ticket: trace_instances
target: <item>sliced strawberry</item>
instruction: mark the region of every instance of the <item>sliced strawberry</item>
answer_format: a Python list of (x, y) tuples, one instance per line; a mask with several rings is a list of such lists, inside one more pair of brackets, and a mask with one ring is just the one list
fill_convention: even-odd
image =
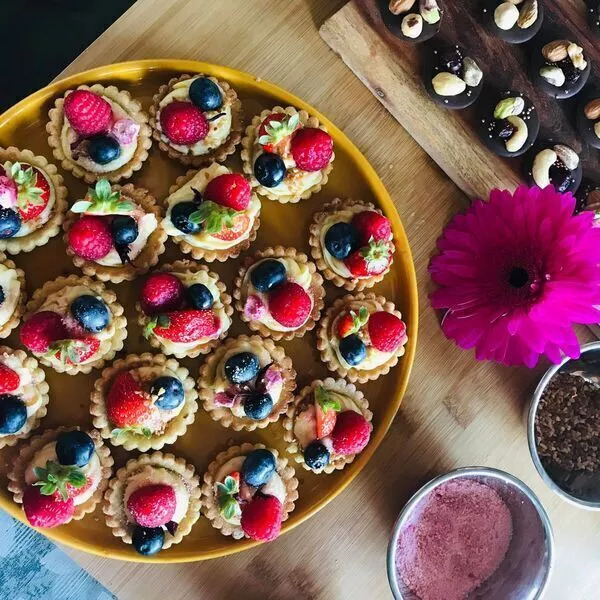
[(337, 414), (335, 410), (330, 408), (331, 409), (324, 410), (320, 404), (316, 403), (315, 408), (316, 426), (317, 438), (321, 439), (331, 434), (335, 426), (337, 418)]
[(146, 334), (154, 333), (155, 335), (169, 340), (174, 342), (185, 343), (189, 343), (197, 341), (203, 338), (208, 338), (213, 337), (218, 333), (220, 323), (219, 318), (209, 309), (204, 310), (193, 310), (173, 311), (155, 318), (151, 319), (146, 329)]
[(20, 381), (19, 375), (15, 371), (11, 369), (6, 365), (0, 362), (0, 393), (8, 393), (18, 389)]
[(289, 115), (282, 113), (272, 113), (265, 118), (261, 124), (258, 131), (258, 140), (265, 152), (283, 155), (289, 152), (293, 133), (302, 126), (300, 122), (298, 114)]
[(382, 241), (371, 241), (369, 244), (350, 254), (344, 261), (344, 263), (354, 277), (367, 277), (373, 275), (378, 275), (386, 271), (390, 264), (392, 255), (390, 242)]
[(52, 343), (45, 355), (46, 358), (54, 357), (65, 364), (78, 365), (87, 361), (95, 355), (100, 346), (100, 340), (92, 337), (88, 337), (80, 339), (73, 339), (61, 340)]
[(340, 338), (344, 338), (359, 331), (367, 322), (369, 318), (369, 313), (366, 307), (360, 307), (358, 314), (352, 310), (340, 317), (337, 323), (337, 333)]
[(22, 219), (25, 221), (30, 220), (40, 215), (44, 210), (49, 202), (51, 189), (49, 181), (40, 169), (26, 164), (14, 163), (11, 167), (10, 175), (17, 185), (18, 190), (17, 199), (17, 206)]
[(250, 218), (244, 214), (238, 214), (233, 219), (233, 226), (229, 228), (224, 227), (220, 233), (212, 234), (214, 237), (223, 241), (233, 241), (239, 238), (247, 231), (250, 226)]

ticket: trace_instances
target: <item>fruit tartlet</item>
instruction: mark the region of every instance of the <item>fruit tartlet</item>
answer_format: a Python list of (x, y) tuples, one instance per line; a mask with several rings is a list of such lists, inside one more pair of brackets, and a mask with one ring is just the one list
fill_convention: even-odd
[(292, 107), (284, 108), (277, 106), (270, 110), (264, 110), (261, 114), (254, 117), (251, 125), (247, 127), (245, 136), (242, 141), (243, 148), (241, 153), (244, 171), (251, 179), (252, 186), (257, 188), (258, 193), (272, 200), (282, 203), (294, 203), (307, 198), (316, 193), (324, 186), (333, 167), (334, 156), (332, 139), (324, 126), (320, 124), (318, 119), (303, 110), (299, 111)]
[(372, 414), (368, 407), (368, 403), (361, 391), (351, 384), (342, 379), (327, 378), (326, 380), (316, 380), (302, 390), (288, 408), (286, 417), (283, 422), (285, 441), (289, 443), (287, 450), (302, 467), (317, 473), (331, 473), (337, 469), (341, 469), (354, 460), (355, 456), (361, 452), (369, 442), (372, 428), (371, 424)]
[(193, 466), (171, 454), (158, 451), (151, 454), (142, 454), (138, 458), (129, 460), (126, 465), (118, 470), (115, 477), (110, 480), (105, 496), (103, 507), (106, 523), (115, 537), (122, 538), (124, 543), (131, 544), (138, 553), (146, 556), (155, 554), (160, 551), (180, 542), (190, 531), (200, 516), (200, 499), (201, 491), (198, 477)]
[(261, 444), (242, 443), (218, 454), (205, 473), (202, 488), (202, 505), (204, 513), (214, 527), (224, 535), (239, 539), (246, 537), (254, 540), (266, 542), (274, 540), (280, 533), (282, 522), (286, 520), (293, 509), (298, 496), (298, 480), (295, 476), (295, 472), (286, 459), (279, 456), (277, 450), (267, 448)]
[(272, 340), (263, 339), (258, 336), (241, 336), (229, 340), (216, 349), (207, 359), (201, 369), (198, 383), (199, 395), (205, 409), (213, 419), (222, 425), (238, 431), (243, 429), (251, 431), (257, 428), (263, 428), (278, 420), (293, 399), (296, 373), (290, 359), (282, 348), (275, 345)]
[(88, 373), (94, 368), (99, 368), (114, 357), (123, 347), (127, 332), (123, 306), (118, 303), (116, 294), (106, 289), (103, 284), (90, 278), (72, 275), (47, 282), (35, 292), (26, 307), (26, 314), (20, 332), (21, 343), (46, 365), (66, 374)]
[(25, 276), (23, 271), (16, 267), (15, 263), (0, 252), (0, 338), (5, 338), (9, 336), (12, 330), (18, 326), (25, 309), (26, 297)]
[(189, 424), (193, 422), (198, 406), (194, 379), (189, 376), (189, 372), (173, 359), (168, 359), (163, 355), (144, 354), (140, 355), (131, 355), (116, 361), (102, 372), (102, 376), (95, 382), (90, 406), (94, 427), (98, 429), (104, 439), (109, 439), (113, 445), (122, 445), (127, 450), (139, 450), (160, 449), (166, 444), (170, 444), (185, 433)]
[(16, 444), (18, 440), (25, 437), (34, 429), (39, 426), (40, 421), (47, 413), (48, 396), (49, 387), (45, 379), (45, 373), (38, 365), (38, 361), (21, 350), (14, 350), (5, 346), (0, 346), (0, 448)]
[(347, 199), (336, 198), (314, 215), (310, 228), (310, 239), (311, 253), (324, 277), (337, 286), (350, 290), (361, 290), (372, 286), (384, 278), (391, 266), (395, 249), (390, 222), (373, 204)]
[(158, 142), (160, 149), (168, 153), (169, 157), (176, 159), (185, 165), (197, 167), (207, 165), (214, 161), (223, 162), (229, 155), (233, 154), (242, 137), (243, 123), (242, 105), (235, 91), (227, 82), (202, 74), (192, 75), (185, 74), (171, 80), (165, 85), (161, 86), (154, 98), (150, 111), (150, 123), (153, 129), (153, 136)]
[(293, 248), (285, 248), (277, 246), (256, 253), (252, 256), (246, 257), (235, 280), (233, 293), (236, 307), (242, 320), (248, 323), (249, 327), (263, 336), (279, 340), (300, 337), (314, 328), (323, 308), (325, 292), (323, 285), (323, 279), (307, 256)]
[(77, 202), (72, 206), (63, 225), (65, 233), (64, 238), (68, 255), (72, 257), (73, 263), (87, 275), (96, 276), (101, 280), (116, 283), (133, 279), (158, 263), (159, 257), (165, 250), (164, 243), (167, 238), (166, 232), (159, 226), (161, 211), (152, 195), (145, 188), (137, 188), (130, 184), (122, 186), (110, 184), (107, 179), (101, 179), (87, 193), (84, 199)]
[(86, 432), (76, 428), (61, 427), (53, 430), (48, 430), (24, 442), (7, 476), (9, 481), (8, 488), (13, 494), (14, 501), (22, 505), (26, 517), (33, 527), (50, 528), (62, 525), (74, 520), (82, 519), (85, 515), (94, 511), (106, 490), (114, 461), (97, 431), (93, 430)]
[(226, 292), (226, 288), (216, 273), (209, 271), (207, 267), (188, 260), (182, 260), (165, 265), (147, 277), (140, 290), (139, 301), (136, 305), (138, 320), (150, 344), (166, 354), (181, 358), (186, 357), (193, 358), (201, 354), (210, 353), (226, 336), (230, 327), (232, 314), (231, 297)]
[(6, 251), (12, 255), (30, 251), (45, 244), (59, 232), (67, 206), (67, 189), (63, 184), (63, 178), (58, 172), (56, 166), (48, 162), (45, 157), (34, 155), (30, 150), (20, 150), (14, 147), (0, 148), (0, 251)]
[(57, 99), (54, 106), (49, 112), (49, 121), (46, 128), (49, 135), (48, 142), (56, 159), (60, 160), (63, 168), (90, 184), (104, 177), (113, 183), (131, 177), (134, 171), (139, 170), (146, 159), (152, 142), (148, 119), (139, 102), (133, 99), (128, 91), (120, 91), (114, 86), (105, 87), (99, 84), (90, 86), (82, 85), (75, 90), (67, 90), (64, 96)]
[(170, 188), (166, 201), (167, 212), (162, 226), (179, 246), (182, 252), (189, 254), (195, 259), (202, 259), (208, 262), (216, 260), (221, 261), (236, 257), (248, 248), (251, 242), (255, 240), (260, 222), (259, 216), (261, 207), (260, 200), (252, 191), (249, 182), (240, 174), (231, 172), (227, 167), (214, 163), (208, 167), (197, 171), (190, 171), (177, 179), (176, 183)]
[(317, 347), (321, 355), (321, 359), (330, 370), (351, 381), (363, 383), (388, 373), (404, 353), (404, 347), (407, 341), (406, 327), (400, 312), (396, 310), (393, 303), (372, 293), (359, 293), (355, 295), (347, 295), (335, 301), (320, 322), (317, 334)]

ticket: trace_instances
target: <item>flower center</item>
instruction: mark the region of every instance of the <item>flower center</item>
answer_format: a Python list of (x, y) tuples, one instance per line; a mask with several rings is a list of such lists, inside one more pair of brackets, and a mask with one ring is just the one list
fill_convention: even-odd
[(508, 278), (509, 284), (514, 288), (518, 289), (524, 287), (529, 281), (529, 275), (526, 269), (519, 267), (515, 267), (510, 270)]

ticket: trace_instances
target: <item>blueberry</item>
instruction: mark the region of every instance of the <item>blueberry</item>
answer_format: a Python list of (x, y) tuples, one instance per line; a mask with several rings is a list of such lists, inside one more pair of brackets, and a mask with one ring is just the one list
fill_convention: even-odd
[(198, 233), (201, 229), (201, 224), (192, 222), (189, 217), (198, 210), (198, 204), (190, 201), (188, 202), (182, 202), (177, 204), (172, 207), (170, 217), (171, 221), (176, 228), (185, 234), (193, 234)]
[(246, 397), (243, 403), (244, 412), (247, 417), (254, 420), (260, 420), (266, 418), (271, 413), (273, 406), (273, 401), (269, 393), (265, 393), (258, 392)]
[(224, 368), (225, 374), (228, 380), (233, 384), (239, 384), (247, 382), (254, 378), (258, 374), (260, 367), (258, 359), (252, 352), (240, 352), (229, 357), (226, 362)]
[(346, 337), (345, 337), (340, 340), (339, 349), (342, 356), (347, 363), (352, 366), (360, 364), (366, 357), (366, 348), (360, 337), (356, 334), (352, 334)]
[(3, 289), (0, 285), (0, 306), (5, 300), (5, 294)]
[(87, 331), (94, 333), (98, 333), (104, 330), (108, 326), (110, 318), (110, 313), (108, 308), (102, 300), (92, 295), (82, 295), (75, 299), (70, 306), (70, 312), (80, 325)]
[(327, 448), (319, 441), (315, 440), (308, 445), (304, 451), (304, 459), (307, 466), (314, 470), (321, 470), (330, 462), (330, 454)]
[(163, 529), (159, 527), (153, 528), (147, 528), (139, 525), (135, 525), (132, 534), (132, 545), (139, 554), (147, 556), (155, 554), (162, 550), (165, 535)]
[(98, 135), (91, 138), (88, 149), (89, 157), (96, 163), (102, 165), (107, 164), (116, 159), (120, 156), (121, 151), (119, 143), (115, 138), (105, 135)]
[(326, 232), (324, 241), (327, 251), (333, 256), (338, 259), (344, 259), (358, 247), (359, 241), (358, 233), (356, 229), (351, 223), (339, 222), (330, 227)]
[(24, 426), (27, 419), (27, 409), (24, 403), (19, 397), (9, 394), (0, 394), (0, 434), (12, 434), (17, 432)]
[(206, 77), (199, 77), (193, 81), (189, 88), (189, 97), (193, 104), (203, 111), (211, 111), (216, 110), (222, 106), (223, 100), (219, 87), (213, 81)]
[(212, 293), (206, 285), (197, 283), (199, 284), (194, 284), (186, 289), (186, 298), (191, 307), (197, 310), (204, 310), (209, 309), (213, 306), (214, 300)]
[(0, 211), (0, 239), (10, 238), (16, 235), (21, 227), (21, 218), (17, 212), (9, 208), (2, 208)]
[(249, 485), (257, 488), (264, 484), (270, 479), (276, 468), (276, 462), (274, 454), (266, 449), (255, 449), (247, 455), (242, 465), (241, 474), (244, 481)]
[(154, 380), (151, 386), (150, 391), (151, 395), (157, 398), (155, 405), (162, 410), (171, 410), (177, 408), (184, 400), (184, 391), (183, 386), (180, 380), (171, 376), (161, 376)]
[(75, 465), (79, 467), (84, 467), (89, 463), (95, 451), (95, 444), (91, 437), (86, 433), (82, 431), (75, 430), (62, 433), (58, 436), (56, 444), (56, 452), (59, 463), (63, 465)]
[(271, 153), (262, 153), (256, 160), (254, 164), (254, 175), (260, 184), (268, 188), (275, 187), (281, 183), (285, 177), (286, 173), (286, 168), (282, 159), (279, 155)]
[(250, 272), (250, 279), (254, 287), (261, 292), (268, 292), (286, 281), (286, 269), (283, 263), (274, 259), (267, 259), (257, 264)]
[(126, 215), (118, 215), (113, 218), (110, 226), (112, 238), (116, 246), (117, 245), (128, 245), (134, 242), (138, 236), (138, 227), (135, 219)]

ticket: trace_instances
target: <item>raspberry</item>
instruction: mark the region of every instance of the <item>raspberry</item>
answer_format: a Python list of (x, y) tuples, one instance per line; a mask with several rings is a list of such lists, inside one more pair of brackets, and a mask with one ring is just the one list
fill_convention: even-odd
[(359, 241), (361, 246), (368, 245), (372, 238), (374, 241), (384, 240), (388, 241), (391, 237), (391, 226), (389, 220), (384, 216), (375, 211), (364, 211), (354, 216), (352, 223), (359, 232)]
[(394, 314), (383, 311), (372, 313), (368, 322), (368, 329), (371, 345), (382, 352), (393, 352), (405, 341), (406, 333), (406, 327), (403, 321)]
[(107, 131), (112, 115), (111, 105), (102, 97), (88, 90), (76, 90), (67, 95), (64, 101), (64, 107), (65, 115), (70, 124), (76, 132), (83, 136), (88, 136)]
[(101, 217), (95, 216), (83, 216), (73, 224), (68, 234), (68, 243), (73, 252), (86, 260), (95, 261), (103, 258), (110, 252), (113, 247), (113, 241), (108, 224)]
[(63, 524), (69, 521), (73, 515), (74, 511), (74, 503), (72, 497), (65, 501), (56, 495), (45, 495), (41, 494), (40, 487), (30, 485), (25, 490), (23, 497), (23, 508), (26, 516), (29, 522), (33, 527), (52, 528)]
[(270, 313), (277, 322), (286, 327), (298, 327), (305, 323), (309, 316), (312, 309), (312, 302), (311, 298), (305, 290), (298, 284), (294, 282), (288, 281), (275, 288), (268, 298), (268, 304)]
[(337, 453), (343, 455), (350, 455), (359, 453), (364, 449), (369, 441), (371, 432), (371, 425), (361, 414), (352, 410), (348, 410), (337, 414), (337, 419), (333, 430), (330, 437), (332, 442), (333, 450)]
[(139, 488), (130, 495), (127, 502), (127, 507), (136, 523), (144, 527), (159, 527), (171, 521), (176, 508), (176, 497), (174, 489), (171, 486), (163, 484), (153, 484)]
[(140, 301), (142, 309), (146, 314), (150, 315), (178, 309), (181, 305), (183, 300), (185, 289), (180, 279), (171, 273), (154, 273), (147, 278), (142, 287), (140, 294)]
[(279, 500), (273, 496), (266, 496), (258, 494), (248, 503), (244, 505), (242, 509), (241, 526), (245, 534), (251, 538), (260, 541), (272, 541), (278, 536), (280, 532), (283, 513), (281, 504)]
[(333, 141), (330, 135), (321, 129), (315, 128), (304, 128), (297, 131), (292, 138), (291, 147), (291, 152), (297, 167), (306, 171), (319, 171), (328, 165), (333, 155)]
[(209, 124), (202, 111), (190, 102), (176, 101), (168, 104), (160, 111), (160, 124), (163, 132), (171, 142), (176, 144), (191, 145), (205, 138), (209, 130)]
[(231, 208), (236, 211), (243, 211), (248, 207), (251, 197), (251, 188), (249, 183), (241, 174), (233, 173), (229, 173), (220, 175), (209, 182), (204, 191), (204, 198), (226, 207)]
[(4, 364), (0, 362), (0, 394), (11, 392), (19, 388), (20, 379), (18, 373), (13, 370)]
[(67, 332), (60, 315), (50, 311), (41, 311), (30, 317), (23, 325), (20, 332), (21, 343), (34, 353), (42, 354), (48, 351), (51, 343), (57, 340), (61, 340), (67, 338)]

